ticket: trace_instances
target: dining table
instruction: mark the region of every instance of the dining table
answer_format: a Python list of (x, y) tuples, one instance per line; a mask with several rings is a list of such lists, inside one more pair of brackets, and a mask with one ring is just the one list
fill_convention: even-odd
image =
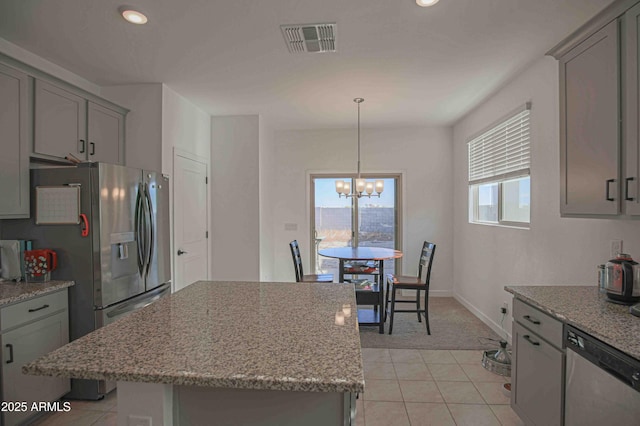
[[(345, 264), (349, 262), (357, 262), (361, 267), (352, 268), (347, 274), (356, 275), (376, 275), (378, 280), (366, 289), (356, 286), (356, 304), (361, 305), (373, 305), (373, 309), (357, 309), (358, 321), (359, 325), (375, 325), (379, 327), (379, 333), (384, 335), (384, 323), (385, 319), (384, 310), (384, 260), (400, 258), (404, 255), (400, 250), (378, 247), (335, 247), (319, 250), (318, 254), (325, 257), (339, 259), (338, 282), (345, 283)], [(374, 262), (372, 267), (362, 262)]]

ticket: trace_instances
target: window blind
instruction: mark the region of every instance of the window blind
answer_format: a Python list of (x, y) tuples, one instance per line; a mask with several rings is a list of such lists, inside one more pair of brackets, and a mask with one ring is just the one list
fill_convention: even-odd
[(469, 184), (475, 184), (484, 182), (502, 180), (513, 177), (528, 175), (530, 166), (530, 103), (526, 103), (525, 107), (468, 142), (469, 170)]

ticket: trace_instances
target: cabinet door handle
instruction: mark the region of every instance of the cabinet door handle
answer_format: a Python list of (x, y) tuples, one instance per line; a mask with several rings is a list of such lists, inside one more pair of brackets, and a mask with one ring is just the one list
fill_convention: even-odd
[(606, 181), (606, 200), (609, 201), (615, 201), (615, 199), (611, 197), (610, 196), (610, 184), (615, 182), (615, 179), (609, 179), (607, 180)]
[(540, 325), (541, 323), (540, 321), (536, 319), (529, 316), (530, 315), (527, 315), (523, 316), (524, 319), (536, 325)]
[(85, 147), (86, 149), (85, 143), (86, 145), (85, 140), (81, 139), (79, 140), (80, 144), (79, 153), (85, 153)]
[(8, 364), (13, 363), (14, 359), (13, 358), (13, 345), (11, 344), (7, 344), (5, 345), (8, 349), (9, 347), (9, 358), (6, 362), (6, 364)]
[(90, 155), (95, 155), (95, 143), (93, 142), (91, 142), (89, 143), (91, 150), (89, 154)]
[(629, 183), (630, 181), (634, 181), (636, 179), (633, 177), (629, 177), (625, 179), (625, 200), (628, 201), (634, 201), (634, 197), (629, 197)]
[(524, 335), (523, 338), (530, 343), (535, 346), (539, 346), (540, 344), (539, 342), (532, 340), (530, 336), (528, 335)]
[(31, 313), (34, 312), (44, 309), (48, 308), (50, 306), (47, 304), (44, 305), (38, 308), (30, 309), (27, 311)]

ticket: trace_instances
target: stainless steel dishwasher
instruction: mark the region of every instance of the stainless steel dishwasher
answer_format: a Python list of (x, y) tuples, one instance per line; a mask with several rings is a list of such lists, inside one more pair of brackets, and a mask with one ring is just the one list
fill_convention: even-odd
[(633, 425), (640, 425), (640, 361), (631, 357), (583, 332), (571, 326), (566, 326), (565, 333), (566, 355), (565, 426), (612, 425), (620, 426)]

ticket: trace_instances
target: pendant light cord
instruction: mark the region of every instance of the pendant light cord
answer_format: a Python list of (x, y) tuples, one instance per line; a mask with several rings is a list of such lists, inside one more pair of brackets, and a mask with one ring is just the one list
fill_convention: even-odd
[(358, 150), (357, 155), (358, 153), (357, 170), (357, 179), (360, 179), (360, 104), (365, 100), (362, 98), (356, 98), (355, 97), (354, 102), (356, 102), (358, 106), (358, 126), (357, 131), (358, 146), (357, 148)]

